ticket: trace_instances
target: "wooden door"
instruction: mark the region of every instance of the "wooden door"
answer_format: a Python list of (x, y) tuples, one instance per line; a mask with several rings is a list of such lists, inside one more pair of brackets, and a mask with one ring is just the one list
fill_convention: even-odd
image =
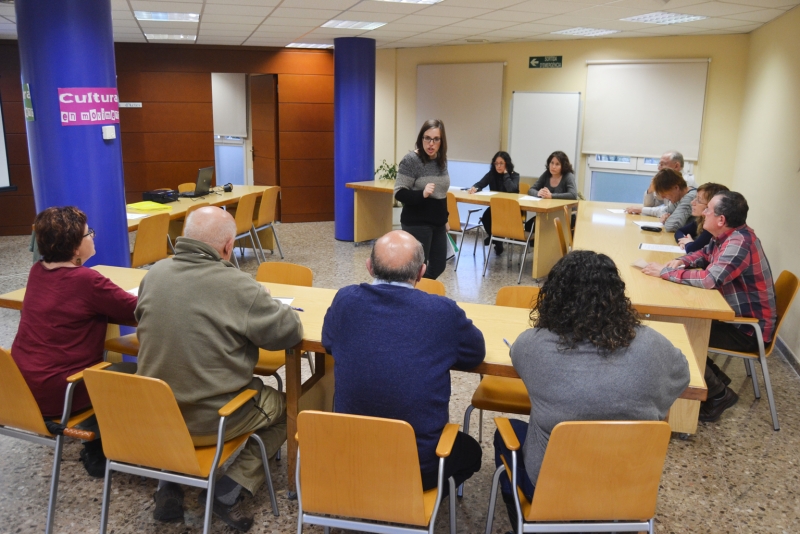
[[(277, 138), (277, 75), (250, 75), (250, 95), (252, 130), (252, 147), (251, 154), (253, 166), (253, 173), (254, 185), (280, 185), (279, 160)], [(277, 204), (276, 213), (276, 219), (280, 220), (281, 202), (279, 197)]]

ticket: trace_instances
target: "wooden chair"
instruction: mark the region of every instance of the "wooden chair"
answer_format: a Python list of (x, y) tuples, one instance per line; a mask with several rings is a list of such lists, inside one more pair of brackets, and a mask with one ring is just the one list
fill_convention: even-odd
[[(473, 249), (473, 256), (475, 256), (479, 236), (483, 227), (479, 221), (470, 225), (470, 219), (473, 214), (482, 211), (483, 208), (469, 209), (466, 223), (462, 226), (458, 209), (458, 205), (455, 196), (452, 192), (447, 192), (447, 204), (449, 215), (448, 221), (450, 228), (448, 233), (461, 238), (458, 247), (454, 268), (456, 272), (459, 262), (464, 240), (467, 232), (475, 230), (475, 243)], [(485, 259), (485, 244), (484, 246), (483, 256)]]
[[(311, 287), (313, 282), (313, 273), (310, 268), (292, 263), (272, 262), (265, 262), (260, 265), (256, 274), (256, 281), (263, 282)], [(285, 365), (285, 351), (270, 351), (263, 349), (259, 349), (259, 359), (255, 368), (254, 373), (261, 376), (273, 376), (278, 382), (278, 390), (282, 392), (282, 381), (277, 371)], [(302, 355), (307, 359), (312, 373), (314, 373), (313, 354), (306, 352)]]
[(0, 435), (2, 435), (53, 448), (54, 454), (46, 521), (46, 534), (53, 532), (55, 509), (56, 505), (64, 436), (88, 440), (94, 439), (94, 433), (73, 428), (94, 414), (92, 409), (85, 410), (75, 415), (71, 415), (72, 398), (74, 389), (81, 379), (75, 376), (69, 377), (65, 397), (64, 407), (61, 419), (54, 422), (67, 421), (62, 435), (50, 433), (37, 403), (10, 353), (0, 347)]
[[(255, 241), (251, 232), (253, 225), (253, 216), (256, 202), (260, 193), (248, 193), (242, 196), (237, 205), (235, 214), (236, 230), (236, 240), (242, 239), (246, 237), (249, 237), (258, 264), (261, 265), (261, 259), (258, 254)], [(230, 256), (238, 269), (239, 267), (238, 261), (234, 253)], [(244, 247), (240, 245), (240, 251), (244, 259)]]
[(562, 257), (566, 256), (570, 252), (570, 247), (568, 244), (564, 234), (563, 226), (559, 218), (555, 218), (554, 221), (555, 226), (558, 237), (560, 249)]
[[(444, 482), (444, 461), (450, 454), (459, 426), (451, 423), (445, 426), (436, 451), (439, 461), (438, 488), (423, 492), (417, 447), (413, 428), (405, 421), (314, 411), (302, 411), (297, 418), (298, 442), (296, 480), (298, 511), (298, 534), (302, 534), (304, 524), (322, 525), (326, 534), (331, 527), (359, 531), (385, 533), (433, 533)], [(450, 533), (456, 532), (454, 479), (450, 478)], [(377, 524), (371, 521), (386, 522)]]
[[(520, 219), (520, 215), (521, 209), (518, 201), (514, 199), (490, 197), (490, 205), (492, 212), (492, 228), (491, 243), (505, 243), (513, 245), (519, 245), (524, 247), (524, 251), (520, 261), (520, 270), (518, 280), (518, 285), (521, 281), (521, 277), (530, 244), (530, 242), (525, 235), (525, 231)], [(488, 255), (492, 254), (490, 248), (484, 267), (483, 276), (485, 276), (488, 265)], [(510, 249), (508, 254), (512, 255)]]
[(169, 227), (170, 217), (168, 213), (161, 213), (145, 217), (140, 220), (133, 251), (131, 255), (131, 267), (135, 268), (154, 263), (164, 258), (168, 257), (167, 246), (164, 242), (165, 236), (168, 243), (171, 244), (169, 237)]
[(266, 259), (265, 254), (258, 235), (259, 230), (271, 229), (280, 255), (282, 260), (284, 258), (276, 231), (275, 226), (275, 217), (277, 205), (277, 199), (280, 191), (280, 187), (274, 186), (266, 189), (263, 193), (257, 219), (252, 222), (252, 232), (258, 244), (264, 262)]
[(758, 319), (743, 317), (738, 317), (733, 320), (724, 322), (737, 325), (748, 324), (753, 325), (758, 345), (758, 352), (750, 353), (729, 351), (713, 347), (709, 347), (708, 351), (716, 353), (745, 359), (747, 374), (751, 377), (754, 391), (755, 398), (759, 400), (761, 396), (755, 369), (755, 361), (760, 361), (774, 430), (780, 430), (767, 364), (767, 357), (771, 355), (783, 320), (798, 291), (798, 277), (789, 271), (785, 270), (779, 276), (774, 285), (777, 315), (775, 328), (771, 342), (765, 347), (761, 330), (758, 325)]
[(179, 193), (194, 192), (196, 187), (196, 183), (192, 182), (193, 183), (185, 183), (179, 184), (178, 189)]
[(536, 180), (529, 181), (525, 181), (521, 179), (519, 183), (519, 194), (523, 195), (527, 195), (529, 190), (536, 182)]
[[(670, 436), (669, 423), (657, 421), (583, 421), (560, 423), (552, 430), (535, 488), (532, 502), (528, 501), (519, 489), (513, 493), (518, 516), (517, 533), (542, 532), (655, 532), (654, 519), (658, 490)], [(505, 460), (494, 474), (486, 532), (491, 532), (499, 476), (505, 469), (513, 488), (517, 488), (519, 442), (508, 420), (498, 417), (495, 421), (505, 445), (511, 452), (511, 466)]]
[(416, 289), (423, 291), (430, 294), (442, 296), (446, 295), (445, 287), (443, 283), (437, 280), (422, 278), (416, 285)]
[[(474, 409), (479, 409), (479, 442), (482, 442), (484, 410), (489, 410), (504, 413), (511, 413), (527, 416), (531, 413), (531, 404), (527, 389), (521, 379), (496, 376), (482, 376), (481, 380), (472, 397), (471, 402), (465, 411), (463, 427), (465, 433), (469, 434), (471, 414)], [(531, 309), (539, 293), (539, 288), (532, 286), (505, 286), (500, 289), (496, 297), (496, 306), (514, 307)], [(463, 497), (463, 483), (458, 490), (458, 496)]]
[(106, 534), (111, 493), (112, 470), (207, 489), (206, 506), (203, 533), (207, 534), (210, 528), (216, 471), (251, 437), (259, 444), (274, 516), (279, 515), (264, 445), (256, 433), (248, 433), (224, 442), (226, 419), (256, 395), (256, 390), (245, 390), (220, 409), (217, 444), (213, 446), (195, 447), (172, 391), (166, 383), (157, 379), (102, 370), (109, 363), (102, 363), (83, 372), (84, 378), (102, 432), (104, 453), (107, 457), (101, 516), (100, 534)]

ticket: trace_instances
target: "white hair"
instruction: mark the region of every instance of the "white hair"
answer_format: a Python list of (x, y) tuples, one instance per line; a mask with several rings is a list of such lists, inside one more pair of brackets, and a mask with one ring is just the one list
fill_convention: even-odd
[(184, 235), (186, 237), (206, 243), (218, 251), (221, 251), (228, 242), (236, 236), (236, 222), (230, 217), (217, 217), (212, 213), (205, 211), (205, 207), (201, 209), (191, 213), (185, 222)]

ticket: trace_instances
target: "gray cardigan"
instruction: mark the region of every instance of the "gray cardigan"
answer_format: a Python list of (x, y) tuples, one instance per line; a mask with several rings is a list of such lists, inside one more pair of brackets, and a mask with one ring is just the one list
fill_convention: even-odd
[(539, 189), (546, 188), (551, 191), (552, 198), (556, 199), (577, 200), (577, 188), (574, 173), (571, 172), (563, 175), (561, 180), (558, 186), (554, 188), (550, 187), (550, 181), (551, 175), (549, 171), (545, 171), (536, 182), (528, 191), (528, 195), (534, 196), (538, 195)]
[[(697, 197), (697, 189), (691, 188), (681, 199), (671, 212), (670, 217), (666, 220), (664, 224), (666, 231), (670, 232), (674, 232), (685, 225), (691, 216), (692, 209), (691, 202)], [(668, 208), (666, 212), (670, 212)]]
[(562, 421), (603, 420), (663, 420), (674, 401), (689, 384), (690, 375), (686, 357), (662, 335), (646, 326), (640, 326), (631, 345), (605, 356), (587, 341), (570, 350), (559, 350), (557, 334), (545, 329), (533, 328), (522, 333), (513, 344), (510, 354), (514, 366), (527, 388), (532, 406), (527, 437), (523, 447), (523, 456), (527, 473), (535, 486), (550, 434), (554, 427)]

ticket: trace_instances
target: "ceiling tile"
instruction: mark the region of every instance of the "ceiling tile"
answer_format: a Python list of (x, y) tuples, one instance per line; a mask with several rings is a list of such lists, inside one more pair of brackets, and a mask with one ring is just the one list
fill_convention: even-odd
[(546, 13), (559, 14), (573, 11), (586, 7), (577, 3), (561, 2), (550, 0), (527, 0), (527, 1), (508, 7), (507, 10), (514, 11), (526, 11), (540, 13)]
[(202, 2), (159, 2), (143, 0), (131, 0), (130, 4), (135, 11), (162, 12), (189, 13), (200, 13), (202, 8)]
[(15, 16), (15, 9), (13, 5), (4, 4), (0, 4), (0, 16)]
[(612, 6), (639, 9), (643, 10), (646, 12), (653, 12), (662, 11), (669, 7), (669, 9), (674, 10), (688, 6), (707, 2), (710, 0), (669, 0), (666, 2), (663, 0), (617, 0)]
[(246, 5), (266, 7), (274, 7), (280, 4), (281, 0), (211, 0), (205, 0), (206, 5), (216, 4), (229, 5), (233, 4), (238, 5)]
[(118, 28), (136, 28), (138, 31), (139, 25), (136, 20), (113, 20), (112, 23), (113, 28), (117, 29)]
[(237, 15), (211, 14), (204, 15), (201, 18), (201, 22), (213, 22), (233, 24), (256, 24), (261, 22), (262, 18)]
[(610, 30), (617, 30), (624, 33), (653, 27), (653, 24), (615, 20), (608, 20), (604, 21), (600, 21), (592, 22), (587, 25), (588, 27), (609, 29)]
[(345, 29), (323, 28), (318, 28), (308, 33), (309, 36), (322, 37), (341, 37), (358, 36), (363, 34), (367, 37), (369, 32), (362, 29), (355, 30), (353, 29)]
[(509, 31), (514, 31), (527, 32), (531, 34), (547, 33), (571, 28), (571, 26), (558, 25), (554, 24), (544, 24), (536, 22), (537, 23), (527, 23), (518, 25), (508, 28)]
[(491, 7), (495, 9), (501, 9), (521, 3), (521, 0), (489, 0), (491, 1), (483, 0), (446, 0), (446, 6), (457, 6), (481, 8)]
[(202, 45), (232, 45), (237, 46), (243, 44), (244, 38), (209, 37), (205, 37), (199, 36), (197, 39), (195, 44)]
[(112, 10), (129, 10), (129, 8), (127, 0), (111, 0), (111, 6)]
[(384, 13), (410, 14), (424, 9), (429, 6), (418, 4), (400, 3), (369, 0), (364, 0), (353, 6), (349, 11)]
[(563, 25), (571, 27), (584, 27), (590, 24), (602, 24), (603, 21), (599, 21), (594, 18), (582, 16), (580, 12), (572, 12), (574, 13), (560, 14), (536, 21), (541, 24), (554, 24)]
[(208, 37), (208, 36), (231, 37), (238, 37), (242, 38), (242, 40), (250, 36), (254, 32), (242, 31), (220, 30), (212, 30), (202, 29), (197, 35)]
[(777, 9), (761, 9), (761, 10), (729, 15), (725, 18), (736, 20), (751, 22), (768, 22), (784, 14), (785, 11)]
[(0, 23), (4, 24), (7, 22), (11, 23), (15, 26), (16, 26), (15, 19), (15, 17), (10, 16), (6, 16), (1, 18), (0, 19)]
[(680, 26), (693, 27), (704, 30), (712, 30), (729, 28), (733, 28), (750, 25), (753, 21), (747, 22), (749, 21), (736, 20), (719, 17), (713, 17), (707, 19), (685, 23)]
[(236, 15), (248, 16), (262, 18), (268, 15), (273, 11), (274, 7), (252, 6), (226, 5), (213, 4), (205, 5), (203, 12), (204, 17), (209, 14)]
[(456, 17), (443, 17), (425, 16), (421, 14), (412, 14), (397, 20), (398, 23), (409, 24), (419, 24), (437, 27), (452, 24), (464, 20), (464, 18)]
[(137, 36), (130, 35), (120, 36), (119, 37), (115, 35), (113, 40), (116, 42), (126, 42), (145, 43), (146, 41), (143, 35)]
[(163, 22), (163, 23), (148, 21), (139, 21), (139, 24), (144, 31), (148, 33), (194, 33), (198, 28), (198, 23), (184, 22)]
[(283, 0), (280, 7), (296, 8), (319, 9), (336, 9), (342, 11), (350, 8), (359, 3), (359, 0)]
[(703, 30), (695, 27), (687, 27), (686, 24), (674, 24), (672, 25), (649, 25), (652, 27), (638, 30), (643, 33), (658, 35), (682, 35), (696, 33)]
[(390, 29), (384, 29), (390, 26), (384, 26), (386, 27), (379, 28), (370, 32), (370, 37), (375, 38), (393, 38), (397, 39), (409, 37), (409, 32), (403, 31), (394, 31)]
[(583, 17), (593, 18), (597, 20), (619, 20), (623, 18), (631, 17), (648, 13), (647, 10), (632, 8), (627, 8), (611, 6), (598, 6), (585, 9), (571, 13), (579, 15)]
[(430, 6), (418, 13), (423, 16), (436, 16), (462, 18), (470, 18), (491, 12), (494, 9), (483, 9), (457, 6), (457, 7), (439, 4)]
[(284, 18), (271, 16), (263, 21), (262, 26), (279, 26), (304, 29), (305, 28), (317, 28), (322, 22), (326, 22), (328, 19), (321, 20), (319, 22), (308, 19)]
[(671, 7), (663, 9), (663, 11), (672, 12), (676, 12), (686, 14), (708, 16), (723, 16), (757, 10), (757, 8), (752, 6), (725, 3), (716, 1), (675, 9)]
[(112, 10), (112, 20), (135, 20), (134, 15), (130, 11)]
[(203, 30), (211, 29), (214, 30), (231, 30), (252, 31), (259, 27), (258, 24), (228, 24), (224, 23), (206, 22), (204, 21), (200, 23), (200, 29)]
[(391, 22), (399, 19), (405, 16), (405, 14), (391, 13), (361, 12), (347, 11), (336, 17), (338, 20), (360, 21), (371, 22)]
[(472, 19), (468, 19), (449, 26), (447, 27), (463, 27), (480, 29), (483, 31), (488, 31), (506, 28), (515, 25), (514, 22), (506, 21), (492, 21)]
[(422, 24), (419, 23), (415, 24), (407, 24), (403, 23), (404, 19), (399, 19), (398, 21), (392, 22), (383, 27), (395, 31), (402, 31), (412, 33), (418, 33), (441, 27), (440, 25)]
[(724, 0), (726, 3), (747, 5), (759, 8), (780, 8), (789, 9), (799, 4), (800, 4), (800, 0)]
[(296, 18), (323, 19), (328, 20), (336, 18), (342, 12), (341, 10), (319, 9), (307, 9), (291, 8), (277, 7), (271, 16), (286, 18)]
[(477, 20), (509, 21), (518, 23), (529, 22), (552, 16), (552, 14), (546, 13), (540, 13), (516, 11), (498, 10), (474, 18)]

